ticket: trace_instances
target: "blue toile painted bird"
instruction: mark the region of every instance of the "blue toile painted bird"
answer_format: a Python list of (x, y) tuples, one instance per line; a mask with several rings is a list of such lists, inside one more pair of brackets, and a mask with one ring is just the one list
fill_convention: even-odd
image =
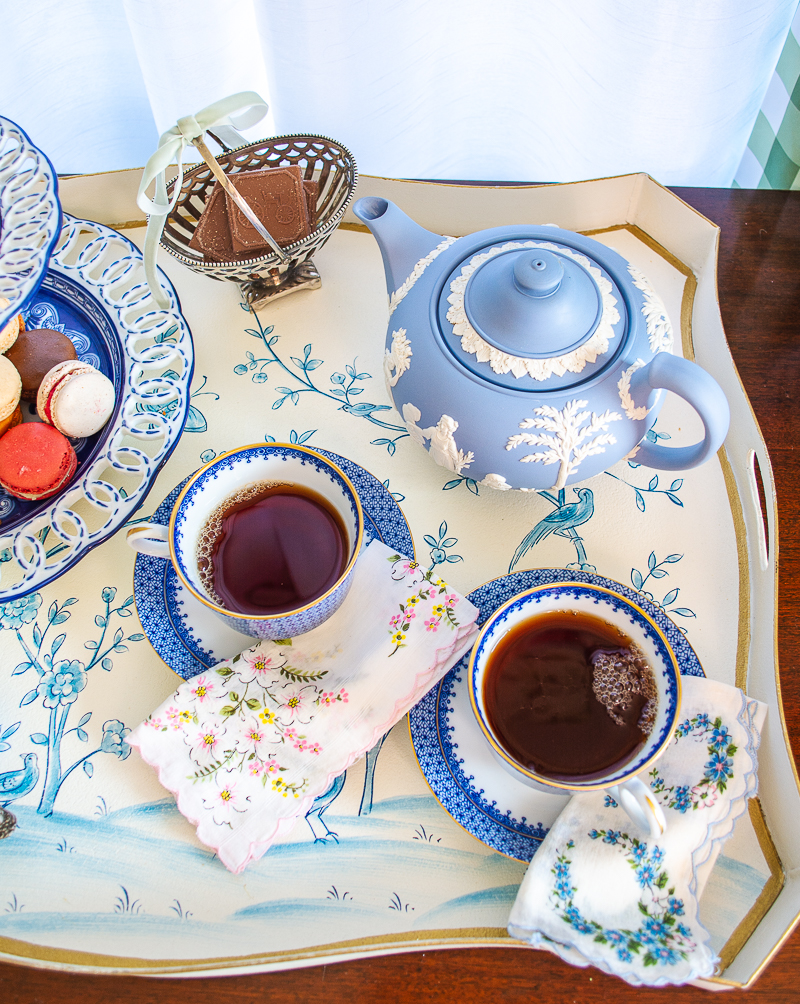
[(515, 566), (533, 546), (551, 534), (557, 534), (563, 536), (568, 536), (567, 531), (587, 522), (593, 515), (594, 509), (593, 492), (586, 488), (572, 489), (578, 497), (579, 501), (560, 506), (547, 516), (538, 522), (522, 541), (518, 547), (509, 566), (509, 572), (513, 571)]
[(0, 807), (5, 807), (15, 800), (22, 797), (30, 792), (38, 782), (39, 772), (37, 754), (32, 752), (24, 756), (24, 766), (20, 769), (0, 774)]

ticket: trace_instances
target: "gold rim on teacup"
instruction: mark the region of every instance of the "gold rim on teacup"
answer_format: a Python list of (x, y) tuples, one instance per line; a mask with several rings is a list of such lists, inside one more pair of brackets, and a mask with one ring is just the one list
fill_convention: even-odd
[[(269, 442), (244, 445), (219, 454), (193, 474), (182, 489), (174, 503), (167, 528), (166, 541), (169, 548), (169, 559), (181, 583), (195, 599), (214, 612), (241, 622), (266, 620), (279, 622), (298, 615), (322, 604), (332, 593), (336, 591), (351, 572), (360, 553), (363, 541), (364, 525), (364, 514), (360, 499), (354, 485), (341, 468), (321, 453), (307, 447), (284, 442)], [(309, 455), (331, 468), (341, 479), (354, 500), (357, 516), (356, 538), (351, 547), (351, 554), (347, 564), (335, 583), (325, 592), (308, 603), (283, 612), (260, 615), (241, 613), (216, 604), (194, 586), (184, 573), (175, 546), (175, 526), (183, 501), (196, 482), (203, 477), (208, 470), (227, 458), (251, 450), (277, 450), (284, 449)], [(128, 539), (144, 533), (144, 528), (132, 527), (127, 534)]]
[[(504, 760), (511, 768), (543, 787), (577, 792), (601, 790), (612, 787), (642, 773), (662, 755), (673, 736), (680, 712), (682, 690), (679, 664), (671, 645), (660, 627), (644, 609), (620, 593), (606, 587), (578, 581), (558, 581), (533, 587), (516, 594), (495, 610), (484, 623), (471, 651), (468, 667), (469, 694), (472, 711), (484, 737), (498, 756)], [(495, 738), (487, 724), (477, 702), (474, 683), (475, 663), (483, 641), (499, 617), (508, 609), (525, 597), (551, 590), (555, 587), (568, 589), (574, 587), (612, 596), (640, 615), (657, 635), (669, 657), (674, 672), (676, 683), (675, 705), (672, 720), (658, 746), (645, 762), (637, 766), (635, 773), (618, 778), (591, 783), (577, 782), (561, 782), (530, 770), (515, 760)], [(569, 603), (564, 603), (564, 610), (570, 610)], [(533, 611), (530, 616), (531, 621), (537, 616)], [(622, 764), (618, 769), (623, 771), (626, 765)]]

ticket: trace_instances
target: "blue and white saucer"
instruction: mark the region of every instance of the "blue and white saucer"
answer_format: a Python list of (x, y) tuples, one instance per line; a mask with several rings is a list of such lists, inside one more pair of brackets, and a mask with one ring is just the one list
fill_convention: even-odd
[[(568, 800), (564, 795), (540, 793), (517, 780), (499, 766), (476, 720), (469, 701), (468, 654), (412, 709), (409, 716), (411, 739), (423, 774), (441, 806), (468, 832), (499, 853), (523, 861), (529, 861)], [(480, 610), (478, 621), (481, 625), (495, 610), (518, 593), (537, 586), (567, 581), (590, 583), (614, 590), (642, 608), (664, 632), (677, 658), (681, 675), (704, 676), (699, 660), (680, 629), (659, 609), (635, 591), (611, 579), (570, 569), (537, 569), (504, 575), (481, 586), (467, 596)]]
[[(179, 676), (188, 679), (250, 647), (256, 640), (230, 628), (219, 618), (213, 615), (183, 587), (170, 561), (139, 553), (136, 559), (134, 573), (134, 591), (136, 606), (143, 629), (159, 657)], [(365, 545), (377, 538), (404, 555), (415, 557), (413, 538), (402, 510), (387, 488), (370, 473), (352, 461), (328, 451), (317, 450), (337, 465), (348, 477), (357, 491), (365, 517), (364, 534)], [(178, 496), (188, 478), (174, 488), (159, 506), (150, 521), (166, 525)]]

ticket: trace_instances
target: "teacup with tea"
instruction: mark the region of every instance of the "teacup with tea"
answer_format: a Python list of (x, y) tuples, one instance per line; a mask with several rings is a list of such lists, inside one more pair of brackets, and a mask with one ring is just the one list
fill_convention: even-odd
[(135, 550), (171, 560), (184, 588), (235, 630), (260, 638), (283, 639), (307, 632), (324, 621), (339, 608), (350, 587), (354, 567), (363, 542), (364, 518), (357, 492), (342, 470), (322, 454), (299, 445), (272, 443), (243, 447), (220, 455), (191, 477), (175, 503), (168, 526), (145, 523), (130, 529), (127, 540)]
[(599, 585), (571, 582), (559, 582), (530, 589), (509, 600), (487, 620), (474, 646), (469, 666), (471, 701), (478, 723), (496, 758), (517, 779), (543, 792), (568, 794), (606, 788), (635, 822), (655, 838), (667, 828), (664, 814), (650, 788), (637, 777), (662, 754), (673, 734), (680, 708), (680, 675), (677, 660), (664, 634), (646, 612), (621, 594)]

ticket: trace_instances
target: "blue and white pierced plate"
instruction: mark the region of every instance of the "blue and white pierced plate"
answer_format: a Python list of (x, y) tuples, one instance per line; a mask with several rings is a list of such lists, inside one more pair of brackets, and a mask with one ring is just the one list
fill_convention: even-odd
[[(163, 274), (161, 278), (171, 302), (165, 310), (157, 306), (145, 281), (142, 254), (129, 240), (107, 227), (65, 215), (57, 246), (40, 286), (21, 309), (27, 328), (48, 327), (62, 331), (72, 340), (79, 358), (95, 366), (114, 383), (116, 407), (107, 425), (91, 438), (72, 441), (78, 457), (78, 469), (67, 487), (56, 496), (33, 503), (13, 498), (0, 489), (0, 603), (12, 600), (40, 588), (55, 579), (120, 528), (141, 505), (159, 471), (178, 442), (188, 416), (194, 359), (192, 338), (174, 289)], [(24, 421), (36, 419), (34, 406), (24, 405)]]
[(43, 280), (51, 253), (62, 229), (62, 214), (58, 197), (56, 172), (46, 155), (34, 145), (25, 132), (12, 121), (0, 115), (0, 296), (9, 302), (7, 306), (0, 306), (0, 330), (20, 311)]
[[(562, 795), (540, 793), (514, 778), (498, 764), (476, 721), (469, 699), (468, 654), (412, 709), (409, 716), (411, 739), (423, 774), (437, 800), (459, 825), (494, 850), (521, 861), (529, 862), (568, 799)], [(567, 569), (537, 569), (504, 575), (479, 587), (467, 596), (480, 609), (479, 624), (515, 595), (535, 587), (567, 581), (585, 583), (614, 590), (644, 610), (662, 630), (674, 652), (682, 675), (704, 676), (696, 654), (680, 629), (655, 605), (635, 591), (615, 581), (593, 574)]]
[[(136, 559), (134, 571), (134, 593), (137, 610), (143, 629), (155, 651), (168, 667), (184, 679), (189, 679), (221, 661), (230, 658), (254, 644), (255, 639), (232, 629), (206, 609), (181, 583), (171, 562), (140, 553)], [(402, 554), (413, 558), (415, 554), (413, 539), (402, 510), (387, 488), (371, 474), (357, 464), (330, 451), (316, 450), (339, 467), (355, 486), (364, 514), (364, 544), (379, 539)], [(150, 522), (167, 525), (177, 497), (190, 478), (186, 478), (170, 492), (154, 513)]]

